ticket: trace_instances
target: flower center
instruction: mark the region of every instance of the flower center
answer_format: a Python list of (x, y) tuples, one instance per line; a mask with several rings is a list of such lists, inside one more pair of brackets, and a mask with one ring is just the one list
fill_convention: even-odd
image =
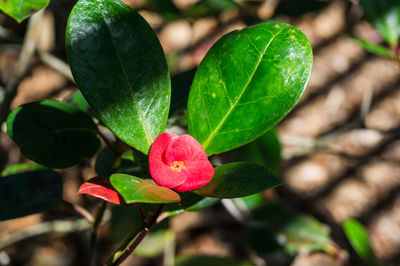
[(170, 167), (173, 171), (178, 172), (182, 172), (180, 171), (186, 167), (184, 163), (185, 162), (179, 161), (174, 161)]

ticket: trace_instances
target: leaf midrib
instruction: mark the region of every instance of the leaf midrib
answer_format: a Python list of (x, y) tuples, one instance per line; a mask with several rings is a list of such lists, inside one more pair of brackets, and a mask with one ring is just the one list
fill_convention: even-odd
[(206, 150), (206, 149), (222, 126), (230, 115), (235, 107), (236, 107), (241, 98), (249, 85), (261, 62), (270, 45), (275, 38), (285, 29), (288, 27), (286, 26), (287, 27), (283, 27), (274, 35), (273, 35), (271, 39), (266, 46), (261, 54), (255, 67), (247, 82), (244, 87), (242, 91), (235, 101), (230, 107), (228, 111), (217, 126), (211, 133), (207, 139), (202, 143), (203, 148)]
[(99, 8), (96, 0), (95, 4), (96, 8), (100, 11), (101, 15), (102, 18), (110, 35), (111, 42), (114, 48), (115, 53), (122, 71), (126, 85), (127, 86), (131, 96), (133, 100), (142, 125), (143, 125), (143, 129), (146, 136), (146, 140), (149, 146), (153, 143), (153, 140), (147, 127), (146, 122), (142, 113), (136, 97), (134, 94), (133, 89), (129, 81), (127, 74), (123, 65), (122, 62), (120, 55), (114, 42), (113, 36), (104, 17), (103, 13), (101, 8)]

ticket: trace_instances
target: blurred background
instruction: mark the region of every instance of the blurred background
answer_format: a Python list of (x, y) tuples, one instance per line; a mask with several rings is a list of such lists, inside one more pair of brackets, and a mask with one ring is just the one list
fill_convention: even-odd
[[(399, 45), (388, 43), (372, 23), (367, 11), (355, 0), (164, 0), (124, 0), (144, 17), (157, 33), (166, 54), (172, 79), (172, 96), (173, 102), (169, 126), (175, 130), (184, 130), (186, 123), (185, 105), (191, 82), (197, 66), (214, 42), (230, 31), (269, 20), (290, 23), (303, 31), (313, 46), (314, 60), (312, 76), (304, 96), (292, 113), (271, 133), (241, 149), (213, 158), (214, 162), (223, 161), (251, 160), (265, 164), (278, 174), (284, 185), (259, 195), (236, 200), (225, 200), (211, 208), (200, 212), (187, 212), (173, 217), (165, 224), (160, 226), (123, 265), (174, 265), (230, 265), (268, 265), (374, 265), (370, 261), (362, 259), (353, 249), (342, 228), (343, 221), (354, 217), (366, 227), (374, 253), (383, 265), (400, 265), (400, 59), (395, 59)], [(76, 89), (67, 64), (64, 45), (67, 18), (75, 2), (71, 0), (53, 0), (43, 12), (19, 24), (3, 13), (0, 14), (0, 119), (2, 126), (0, 141), (0, 168), (27, 161), (7, 134), (4, 119), (9, 111), (24, 103), (48, 98), (62, 100)], [(90, 247), (88, 224), (67, 208), (61, 207), (50, 211), (21, 218), (0, 222), (0, 265), (89, 265)], [(97, 259), (103, 262), (126, 235), (137, 214), (129, 208), (110, 208), (106, 210), (105, 222), (99, 228)], [(66, 201), (83, 205), (93, 212), (100, 201), (75, 194), (83, 181), (96, 175), (94, 160), (60, 171), (64, 182), (63, 194)], [(202, 255), (232, 258), (219, 261), (204, 257), (191, 260), (191, 255)], [(387, 53), (374, 50), (374, 44), (383, 46)], [(11, 88), (12, 93), (6, 92), (6, 88)]]

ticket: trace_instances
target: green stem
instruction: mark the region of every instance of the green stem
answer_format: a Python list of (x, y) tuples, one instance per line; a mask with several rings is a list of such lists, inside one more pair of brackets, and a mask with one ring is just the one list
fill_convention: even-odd
[(154, 224), (156, 224), (158, 216), (159, 216), (165, 204), (160, 204), (153, 214), (150, 217), (148, 223), (145, 223), (143, 227), (139, 229), (134, 231), (122, 244), (118, 249), (107, 261), (104, 265), (111, 266), (117, 266), (121, 264), (135, 249), (141, 242), (147, 234), (151, 229)]

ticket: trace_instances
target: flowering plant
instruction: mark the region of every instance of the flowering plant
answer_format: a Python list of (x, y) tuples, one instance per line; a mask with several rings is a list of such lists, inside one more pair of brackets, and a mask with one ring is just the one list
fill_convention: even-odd
[[(131, 236), (110, 259), (107, 264), (118, 265), (133, 251), (154, 224), (162, 218), (188, 211), (205, 209), (217, 203), (220, 199), (243, 197), (260, 192), (281, 184), (268, 167), (250, 162), (235, 162), (223, 164), (219, 154), (235, 149), (251, 142), (264, 135), (289, 113), (301, 98), (310, 77), (312, 62), (312, 50), (305, 35), (293, 26), (281, 23), (263, 23), (229, 33), (216, 42), (199, 65), (191, 86), (186, 105), (188, 125), (182, 128), (189, 133), (179, 136), (173, 133), (166, 133), (168, 116), (174, 116), (174, 108), (178, 92), (171, 88), (171, 82), (165, 55), (156, 35), (148, 24), (137, 12), (118, 0), (79, 0), (70, 14), (66, 34), (66, 50), (72, 73), (79, 89), (64, 102), (49, 100), (22, 105), (11, 113), (7, 121), (8, 134), (19, 146), (26, 157), (44, 166), (52, 168), (67, 168), (95, 155), (97, 176), (85, 182), (79, 190), (79, 194), (87, 194), (117, 205), (137, 206), (142, 216), (142, 227)], [(57, 192), (47, 195), (55, 204), (61, 201), (61, 178), (52, 170), (46, 167), (42, 182), (56, 184)], [(35, 203), (34, 207), (16, 212), (6, 212), (1, 218), (8, 219), (47, 209), (51, 206)], [(148, 213), (141, 207), (145, 203), (158, 205)], [(107, 147), (98, 153), (101, 144), (100, 137)], [(102, 215), (97, 215), (93, 225), (99, 224)], [(97, 213), (104, 212), (105, 202)], [(217, 160), (208, 160), (212, 154)]]

